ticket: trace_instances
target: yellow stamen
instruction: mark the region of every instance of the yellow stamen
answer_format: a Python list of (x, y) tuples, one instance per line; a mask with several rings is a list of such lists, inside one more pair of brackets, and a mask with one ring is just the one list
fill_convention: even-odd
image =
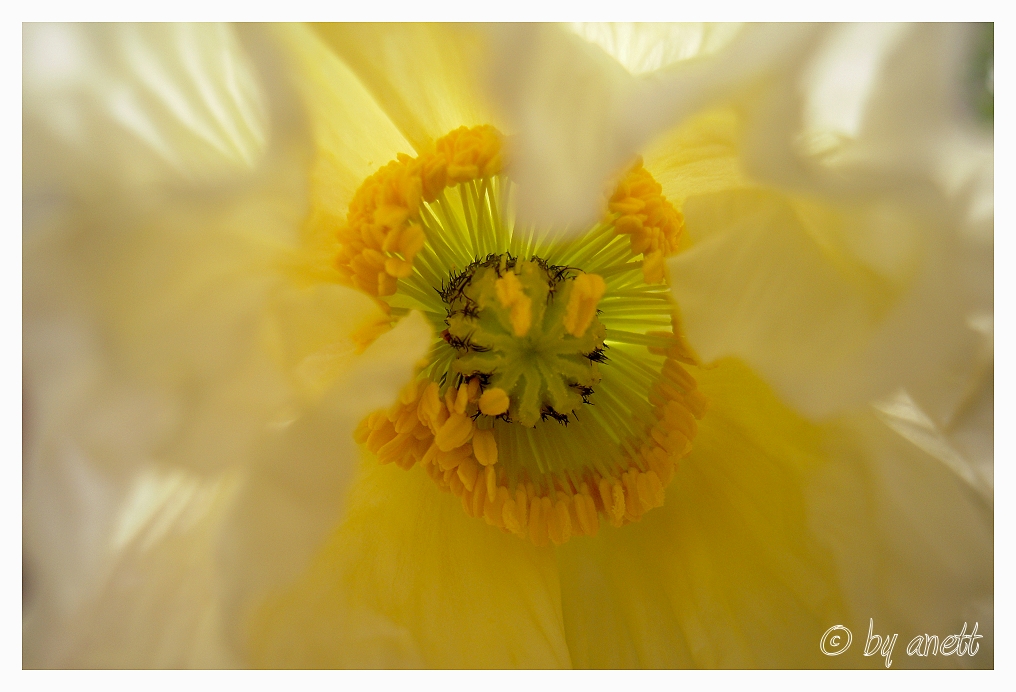
[(478, 430), (474, 432), (472, 443), (474, 455), (479, 463), (484, 466), (490, 467), (497, 463), (498, 455), (496, 443), (492, 430)]
[(621, 484), (615, 481), (611, 486), (610, 495), (611, 500), (610, 511), (610, 518), (613, 525), (618, 526), (622, 525), (625, 514), (626, 507), (624, 491)]
[(493, 416), (498, 416), (504, 414), (508, 409), (510, 405), (510, 401), (508, 395), (503, 389), (497, 388), (491, 388), (486, 391), (480, 396), (479, 403), (479, 409), (484, 415)]
[(499, 173), (503, 164), (499, 134), (492, 126), (474, 128), (460, 128), (436, 141), (434, 150), (415, 159), (402, 155), (367, 178), (353, 196), (344, 226), (336, 229), (341, 248), (336, 259), (336, 267), (342, 281), (374, 296), (389, 296), (396, 292), (398, 280), (409, 276), (416, 254), (425, 246), (426, 238), (418, 221), (421, 201), (434, 201), (448, 183), (459, 183), (480, 175), (490, 176)]
[(575, 496), (576, 511), (578, 516), (579, 523), (585, 535), (594, 536), (599, 528), (599, 522), (594, 502), (587, 491)]
[(616, 234), (629, 236), (631, 255), (644, 255), (643, 270), (645, 281), (650, 284), (663, 282), (665, 278), (665, 258), (677, 252), (684, 223), (683, 215), (665, 200), (662, 194), (662, 188), (643, 167), (643, 161), (640, 157), (623, 176), (608, 204), (608, 214), (614, 221)]
[(485, 472), (485, 479), (487, 491), (487, 497), (492, 501), (496, 495), (497, 491), (497, 476), (496, 472), (492, 466), (487, 466)]
[(468, 442), (473, 432), (473, 422), (469, 417), (460, 413), (453, 413), (435, 435), (435, 442), (440, 450), (446, 452), (456, 448)]
[(459, 387), (454, 402), (454, 412), (457, 414), (463, 414), (467, 405), (469, 402), (469, 391), (467, 386), (464, 385)]
[(570, 514), (565, 499), (559, 499), (548, 514), (548, 533), (550, 538), (556, 545), (560, 545), (569, 540), (571, 536), (571, 527)]
[(473, 460), (467, 458), (457, 466), (457, 472), (458, 476), (467, 490), (472, 493), (477, 478), (479, 467)]
[(644, 256), (643, 265), (643, 271), (646, 283), (662, 283), (666, 278), (666, 267), (662, 252), (657, 251)]
[(547, 531), (546, 515), (549, 513), (550, 501), (548, 497), (533, 497), (529, 510), (529, 536), (531, 541), (538, 547), (542, 547), (547, 545), (549, 537)]
[(517, 276), (511, 272), (496, 281), (495, 285), (497, 297), (502, 307), (510, 309), (510, 318), (515, 337), (521, 337), (527, 334), (532, 322), (532, 300), (523, 292), (522, 285)]
[(514, 499), (509, 498), (504, 504), (502, 511), (502, 518), (505, 528), (515, 535), (524, 535), (521, 522), (519, 520), (516, 509), (517, 505)]
[(563, 321), (564, 326), (567, 332), (577, 337), (583, 336), (591, 323), (596, 313), (596, 308), (606, 289), (606, 284), (601, 276), (594, 274), (582, 274), (574, 279), (574, 286), (571, 293)]

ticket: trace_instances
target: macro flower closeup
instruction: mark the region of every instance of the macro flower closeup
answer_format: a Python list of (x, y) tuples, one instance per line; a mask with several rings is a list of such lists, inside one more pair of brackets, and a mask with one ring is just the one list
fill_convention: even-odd
[[(26, 668), (664, 668), (993, 667), (993, 25), (925, 25), (76, 25), (24, 25), (23, 87), (24, 457), (23, 664)], [(835, 625), (853, 630), (853, 649), (829, 654), (826, 636)], [(869, 630), (900, 635), (894, 651), (868, 655)], [(936, 649), (949, 636), (966, 643), (962, 654)]]

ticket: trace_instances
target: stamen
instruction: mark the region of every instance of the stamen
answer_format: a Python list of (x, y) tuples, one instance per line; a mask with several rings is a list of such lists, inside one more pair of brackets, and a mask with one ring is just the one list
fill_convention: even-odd
[(479, 407), (482, 413), (489, 416), (499, 416), (507, 412), (510, 404), (510, 400), (506, 392), (502, 389), (496, 387), (492, 387), (483, 393), (479, 400)]
[(508, 273), (504, 277), (497, 279), (495, 283), (496, 295), (502, 307), (510, 309), (510, 320), (514, 335), (518, 337), (525, 337), (532, 323), (532, 300), (523, 292), (521, 283), (514, 273)]
[[(429, 317), (440, 335), (418, 377), (390, 410), (369, 415), (353, 436), (382, 462), (408, 469), (418, 463), (438, 486), (460, 497), (465, 513), (541, 546), (562, 544), (575, 536), (596, 536), (602, 517), (615, 527), (640, 520), (644, 513), (661, 505), (679, 459), (688, 453), (707, 404), (685, 366), (698, 362), (682, 339), (667, 282), (665, 258), (677, 250), (683, 218), (662, 196), (660, 187), (638, 160), (622, 177), (607, 203), (605, 217), (586, 234), (563, 240), (554, 229), (515, 226), (512, 215), (513, 183), (502, 174), (501, 137), (490, 127), (456, 129), (415, 159), (403, 155), (367, 179), (352, 201), (346, 223), (338, 232), (342, 247), (336, 262), (344, 281), (384, 300), (395, 317), (416, 309)], [(369, 340), (391, 323), (385, 320), (364, 337)]]
[(602, 277), (594, 274), (582, 274), (576, 278), (563, 321), (566, 331), (574, 336), (579, 337), (583, 336), (595, 316), (596, 308), (606, 289), (606, 285)]

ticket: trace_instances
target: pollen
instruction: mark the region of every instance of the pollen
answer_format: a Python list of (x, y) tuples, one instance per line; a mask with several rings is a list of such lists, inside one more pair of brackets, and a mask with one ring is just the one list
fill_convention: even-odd
[(458, 128), (415, 158), (402, 155), (367, 179), (355, 195), (345, 223), (336, 230), (341, 247), (335, 262), (343, 281), (383, 300), (389, 318), (364, 333), (373, 336), (413, 309), (426, 315), (438, 335), (426, 362), (390, 409), (372, 413), (358, 427), (353, 437), (381, 462), (428, 475), (438, 487), (460, 498), (464, 513), (539, 546), (560, 545), (575, 538), (596, 536), (604, 523), (621, 528), (661, 505), (681, 459), (689, 453), (707, 404), (691, 372), (698, 364), (684, 340), (668, 283), (666, 258), (677, 252), (684, 221), (640, 159), (623, 172), (605, 201), (602, 219), (583, 234), (564, 238), (556, 230), (529, 227), (514, 223), (515, 184), (505, 175), (502, 138), (493, 127)]

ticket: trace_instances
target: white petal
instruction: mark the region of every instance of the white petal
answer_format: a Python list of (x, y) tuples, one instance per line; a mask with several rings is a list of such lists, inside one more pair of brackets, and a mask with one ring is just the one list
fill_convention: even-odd
[[(256, 32), (247, 36), (249, 55), (230, 30), (212, 26), (160, 27), (32, 27), (26, 30), (24, 287), (26, 542), (29, 599), (26, 603), (26, 661), (33, 665), (158, 666), (224, 665), (213, 639), (215, 589), (212, 553), (228, 488), (219, 482), (250, 457), (272, 420), (292, 406), (293, 390), (264, 347), (260, 332), (269, 298), (286, 279), (282, 267), (305, 213), (309, 145), (283, 79), (266, 68), (273, 51)], [(127, 94), (137, 107), (133, 116), (153, 127), (147, 140), (109, 108), (111, 95)], [(46, 118), (59, 112), (74, 114), (80, 128), (63, 132)], [(271, 133), (259, 98), (265, 84), (271, 94)]]
[[(877, 631), (899, 633), (903, 648), (912, 636), (925, 633), (943, 636), (958, 633), (966, 621), (968, 634), (976, 621), (983, 636), (981, 650), (975, 657), (949, 664), (967, 667), (991, 667), (993, 659), (993, 526), (991, 506), (965, 482), (918, 446), (893, 431), (869, 411), (836, 421), (842, 441), (836, 446), (836, 461), (813, 473), (807, 491), (811, 499), (810, 526), (835, 562), (848, 609), (849, 622), (843, 622), (863, 641), (872, 617)], [(912, 666), (898, 643), (893, 668)]]
[[(90, 475), (90, 481), (68, 475), (65, 463), (48, 470), (44, 462), (33, 466), (35, 477), (26, 489), (26, 521), (27, 551), (27, 588), (24, 655), (26, 667), (123, 668), (231, 667), (237, 663), (223, 643), (214, 557), (223, 515), (237, 489), (235, 475), (209, 479), (185, 472), (151, 466), (139, 468), (133, 476), (118, 478), (97, 473), (83, 458), (78, 472)], [(79, 504), (92, 486), (105, 487), (108, 511), (98, 514)], [(41, 476), (49, 472), (69, 482), (61, 496), (53, 494), (58, 486)], [(68, 551), (40, 550), (46, 541), (68, 540)], [(82, 530), (82, 524), (93, 524), (99, 519), (102, 525), (100, 532)], [(73, 599), (58, 598), (69, 585), (77, 591)], [(64, 523), (54, 535), (42, 535), (53, 524)]]
[(519, 214), (522, 219), (582, 229), (599, 214), (604, 186), (622, 167), (631, 161), (650, 140), (679, 123), (694, 111), (730, 94), (788, 62), (808, 46), (814, 30), (808, 25), (748, 26), (713, 53), (675, 63), (637, 79), (602, 49), (554, 25), (500, 26), (491, 31), (494, 48), (490, 81), (492, 98), (502, 109), (514, 130), (512, 173), (519, 183)]
[(263, 93), (246, 54), (230, 28), (215, 24), (79, 25), (26, 25), (24, 38), (25, 126), (55, 140), (47, 155), (55, 157), (68, 153), (82, 164), (129, 187), (176, 180), (205, 182), (227, 178), (250, 169), (265, 150), (269, 125)]
[[(743, 101), (747, 120), (743, 155), (748, 174), (782, 193), (804, 225), (800, 246), (783, 265), (744, 262), (747, 252), (769, 253), (768, 242), (758, 238), (753, 250), (732, 248), (729, 262), (713, 244), (716, 266), (706, 274), (725, 273), (728, 302), (717, 303), (715, 319), (727, 320), (724, 327), (688, 323), (689, 333), (712, 333), (699, 347), (707, 354), (737, 354), (755, 364), (781, 393), (812, 416), (906, 388), (938, 425), (948, 425), (985, 365), (969, 320), (992, 311), (993, 158), (989, 136), (978, 133), (963, 105), (963, 85), (957, 74), (969, 60), (970, 28), (951, 25), (837, 25), (821, 31), (813, 52), (786, 66), (760, 98)], [(823, 311), (814, 302), (842, 273), (870, 272), (896, 286), (847, 301), (851, 289), (841, 281), (843, 293)], [(757, 324), (769, 319), (772, 335), (752, 344), (736, 313)], [(710, 289), (690, 287), (688, 278), (680, 278), (679, 300), (701, 301)], [(695, 233), (696, 217), (708, 202), (691, 202), (689, 230)], [(776, 355), (776, 342), (785, 337), (797, 344)], [(675, 260), (675, 267), (701, 262), (701, 256)], [(715, 337), (724, 328), (733, 340), (721, 346)], [(813, 304), (804, 320), (816, 320), (813, 328), (795, 320)], [(755, 303), (752, 294), (771, 294), (772, 301)], [(688, 318), (693, 322), (706, 318), (693, 306)], [(798, 250), (811, 246), (811, 260), (805, 260)], [(775, 245), (787, 237), (782, 230), (773, 235)]]
[(731, 40), (742, 27), (737, 23), (627, 23), (619, 22), (599, 23), (573, 23), (569, 28), (583, 38), (597, 45), (620, 63), (632, 75), (646, 74), (695, 57), (712, 54), (720, 50)]
[(552, 25), (502, 26), (493, 31), (496, 73), (492, 75), (491, 96), (502, 108), (515, 131), (511, 172), (519, 182), (518, 217), (540, 223), (584, 224), (598, 211), (604, 182), (634, 153), (617, 140), (616, 121), (621, 102), (635, 86), (633, 78), (622, 67), (599, 48)]
[(901, 390), (891, 397), (872, 404), (878, 416), (892, 429), (948, 468), (980, 495), (990, 506), (993, 502), (993, 459), (991, 444), (993, 435), (992, 388), (988, 382), (974, 402), (969, 416), (953, 439), (927, 416), (905, 391)]
[(240, 648), (246, 635), (247, 609), (272, 589), (292, 579), (306, 568), (308, 561), (343, 515), (348, 485), (353, 478), (360, 454), (353, 440), (353, 431), (362, 419), (372, 411), (390, 406), (412, 377), (414, 370), (433, 342), (433, 331), (423, 316), (414, 311), (357, 357), (349, 359), (330, 390), (305, 416), (280, 424), (247, 468), (246, 483), (226, 526), (227, 536), (221, 552), (225, 587), (223, 594), (230, 617), (229, 635)]
[[(906, 387), (923, 403), (936, 420), (947, 421), (966, 391), (965, 384), (985, 366), (978, 355), (980, 338), (968, 327), (964, 312), (963, 273), (956, 265), (955, 242), (921, 209), (894, 206), (891, 200), (874, 200), (817, 211), (807, 204), (771, 191), (747, 190), (692, 197), (685, 205), (686, 223), (695, 245), (669, 261), (672, 283), (689, 341), (707, 361), (727, 355), (742, 357), (767, 379), (784, 398), (809, 416), (822, 417)], [(865, 262), (840, 241), (848, 231), (856, 238), (880, 239), (882, 244), (869, 247)]]

